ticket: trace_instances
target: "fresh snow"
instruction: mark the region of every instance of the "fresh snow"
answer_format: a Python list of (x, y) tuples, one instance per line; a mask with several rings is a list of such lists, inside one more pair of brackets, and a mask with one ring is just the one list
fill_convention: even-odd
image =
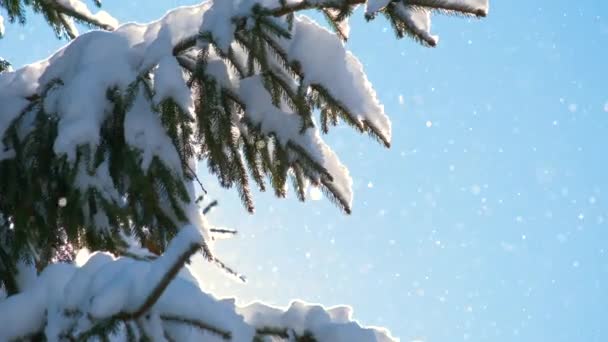
[[(153, 76), (154, 106), (170, 97), (187, 113), (192, 113), (192, 93), (185, 83), (183, 72), (172, 52), (173, 46), (188, 37), (205, 30), (212, 32), (220, 48), (226, 48), (233, 39), (233, 23), (227, 19), (232, 15), (247, 15), (256, 2), (271, 8), (280, 6), (279, 1), (263, 1), (219, 1), (178, 8), (168, 13), (160, 20), (147, 24), (126, 23), (112, 32), (95, 31), (84, 34), (46, 60), (0, 75), (0, 136), (28, 103), (25, 98), (49, 88), (50, 84), (60, 78), (62, 84), (51, 87), (44, 102), (46, 112), (59, 114), (59, 133), (54, 145), (56, 155), (65, 155), (74, 162), (78, 145), (88, 145), (94, 150), (99, 143), (99, 128), (110, 112), (110, 104), (105, 95), (108, 88), (116, 87), (124, 92), (141, 74), (151, 71)], [(386, 140), (390, 141), (390, 122), (363, 70), (362, 65), (334, 34), (307, 18), (297, 16), (292, 39), (282, 39), (278, 42), (286, 51), (290, 60), (300, 62), (306, 84), (321, 85), (349, 110), (355, 122), (363, 129), (368, 124), (376, 129)], [(352, 201), (352, 181), (346, 169), (328, 145), (324, 143), (317, 128), (310, 128), (301, 135), (296, 115), (283, 108), (275, 108), (256, 76), (239, 81), (220, 58), (212, 54), (207, 72), (216, 78), (220, 84), (238, 91), (248, 105), (246, 116), (254, 122), (261, 124), (266, 132), (274, 132), (283, 143), (294, 142), (304, 149), (331, 174), (333, 181), (331, 185), (349, 205)], [(157, 114), (140, 88), (134, 102), (125, 120), (125, 138), (129, 145), (142, 151), (142, 166), (145, 170), (155, 156), (177, 173), (182, 167), (178, 154), (161, 124)], [(62, 1), (61, 4), (80, 11), (79, 1)], [(320, 48), (334, 57), (330, 59), (309, 52)], [(10, 158), (13, 153), (0, 146), (0, 158)], [(104, 224), (105, 219), (100, 216), (99, 221)], [(189, 217), (197, 216), (188, 212)]]
[(392, 0), (368, 0), (366, 4), (366, 15), (373, 15), (377, 12), (381, 10), (389, 4)]
[(4, 35), (5, 29), (4, 23), (4, 19), (2, 15), (0, 15), (0, 38)]
[(161, 123), (160, 118), (157, 113), (152, 110), (149, 102), (145, 100), (143, 93), (142, 86), (138, 86), (137, 95), (131, 108), (126, 115), (124, 124), (125, 130), (125, 137), (128, 144), (139, 149), (143, 152), (142, 159), (142, 169), (147, 170), (155, 156), (159, 157), (175, 174), (181, 174), (181, 161), (176, 149)]
[[(124, 257), (117, 258), (108, 253), (98, 252), (90, 254), (85, 250), (79, 253), (74, 264), (51, 264), (24, 291), (0, 301), (0, 341), (12, 340), (43, 329), (49, 341), (60, 341), (63, 333), (70, 330), (77, 335), (90, 329), (95, 322), (121, 312), (133, 312), (141, 306), (147, 296), (182, 254), (193, 246), (200, 246), (203, 240), (200, 231), (195, 226), (185, 226), (171, 242), (165, 254), (151, 262), (140, 261)], [(164, 341), (163, 329), (179, 341), (223, 341), (218, 336), (188, 326), (164, 321), (165, 317), (177, 317), (199, 321), (216, 328), (230, 333), (234, 342), (251, 342), (257, 327), (292, 328), (296, 333), (311, 332), (322, 342), (387, 342), (396, 341), (387, 330), (373, 327), (363, 327), (351, 318), (351, 309), (345, 306), (329, 308), (295, 301), (285, 310), (258, 303), (237, 307), (234, 299), (220, 299), (201, 291), (199, 285), (185, 267), (172, 281), (157, 301), (139, 322), (148, 335), (156, 341)], [(112, 341), (122, 341), (125, 337), (118, 334), (112, 337)]]
[[(180, 65), (195, 65), (189, 53), (173, 57), (173, 49), (176, 44), (201, 32), (211, 34), (218, 48), (225, 52), (232, 46), (238, 59), (244, 60), (243, 52), (234, 41), (235, 25), (231, 18), (249, 16), (256, 3), (271, 9), (281, 7), (280, 0), (209, 1), (199, 5), (180, 7), (168, 13), (158, 21), (146, 24), (129, 23), (119, 26), (116, 20), (103, 11), (93, 14), (83, 2), (78, 0), (49, 0), (66, 9), (101, 25), (116, 29), (111, 32), (94, 31), (81, 35), (48, 59), (0, 74), (0, 137), (30, 103), (29, 97), (47, 92), (43, 105), (46, 112), (57, 114), (59, 134), (53, 146), (55, 153), (75, 162), (77, 146), (88, 145), (93, 150), (99, 145), (101, 125), (111, 113), (111, 104), (106, 97), (107, 89), (116, 88), (123, 94), (143, 75), (151, 74), (150, 84), (155, 93), (149, 100), (143, 81), (136, 86), (134, 100), (125, 117), (125, 139), (128, 145), (142, 152), (141, 166), (146, 170), (154, 158), (158, 158), (174, 172), (180, 175), (183, 165), (175, 148), (161, 123), (155, 106), (170, 98), (189, 115), (193, 114), (193, 100)], [(44, 326), (51, 341), (69, 326), (83, 332), (91, 326), (90, 318), (101, 318), (122, 311), (135, 310), (183, 249), (203, 238), (208, 241), (207, 223), (193, 202), (185, 212), (194, 227), (184, 228), (163, 256), (152, 262), (115, 257), (106, 253), (94, 253), (79, 265), (56, 264), (50, 266), (37, 277), (24, 265), (18, 282), (23, 291), (0, 302), (0, 341), (10, 340)], [(393, 341), (387, 332), (374, 328), (364, 328), (352, 321), (348, 308), (328, 309), (295, 301), (286, 311), (260, 304), (239, 308), (231, 300), (219, 300), (201, 291), (192, 278), (182, 273), (169, 286), (150, 312), (150, 321), (142, 323), (155, 335), (163, 315), (187, 315), (232, 332), (235, 341), (251, 341), (255, 327), (263, 324), (311, 331), (323, 341)], [(321, 85), (347, 109), (353, 120), (361, 129), (369, 125), (389, 143), (391, 138), (391, 124), (359, 61), (332, 32), (304, 16), (296, 16), (291, 39), (276, 39), (291, 62), (299, 62), (305, 85)], [(274, 106), (260, 76), (254, 75), (240, 80), (218, 56), (219, 52), (210, 47), (210, 57), (205, 71), (221, 85), (237, 93), (245, 105), (245, 118), (260, 126), (264, 133), (274, 133), (281, 144), (294, 143), (302, 148), (333, 177), (332, 186), (350, 207), (352, 200), (352, 180), (347, 169), (321, 137), (318, 126), (301, 131), (301, 118), (284, 103)], [(82, 162), (74, 185), (83, 190), (94, 187), (106, 199), (119, 204), (126, 201), (116, 190), (109, 173), (107, 160), (103, 160), (97, 169), (90, 171)], [(430, 11), (397, 3), (397, 9), (409, 26), (428, 42), (437, 42), (437, 37), (431, 34)], [(487, 14), (488, 0), (442, 0), (444, 5)], [(200, 340), (202, 335), (196, 331), (184, 332), (174, 323), (165, 323), (182, 340)], [(386, 6), (389, 0), (370, 0), (365, 11), (371, 15)], [(97, 228), (107, 229), (109, 222), (104, 213), (98, 213), (91, 224)], [(19, 134), (24, 135), (31, 130), (32, 115), (25, 115)], [(0, 160), (14, 157), (14, 151), (7, 150), (0, 138)], [(78, 310), (83, 314), (76, 319), (63, 316), (65, 309)], [(275, 23), (287, 27), (284, 18), (271, 18)], [(280, 72), (282, 68), (274, 57), (269, 62)], [(4, 20), (0, 15), (0, 33), (4, 32)], [(194, 199), (194, 188), (192, 184), (187, 190)], [(296, 89), (298, 85), (290, 78), (287, 82)], [(238, 126), (242, 131), (237, 134), (247, 134), (244, 126)], [(287, 0), (287, 4), (296, 4), (299, 0)], [(324, 50), (324, 55), (310, 52)], [(194, 161), (187, 161), (194, 171)]]
[[(362, 125), (366, 121), (375, 126), (390, 143), (391, 137), (391, 123), (384, 111), (384, 106), (380, 104), (376, 94), (363, 69), (361, 62), (349, 51), (345, 47), (336, 35), (307, 17), (301, 15), (296, 21), (292, 40), (283, 40), (283, 44), (291, 60), (300, 62), (305, 77), (304, 82), (311, 84), (319, 84), (323, 86), (339, 101), (355, 115), (355, 119)], [(323, 55), (310, 52), (312, 51), (324, 51)]]
[(153, 72), (154, 78), (155, 104), (158, 104), (164, 100), (171, 98), (179, 105), (181, 109), (187, 113), (192, 113), (194, 106), (191, 92), (186, 83), (182, 69), (179, 65), (175, 57), (171, 56), (165, 56), (160, 59), (157, 69)]
[(443, 3), (451, 7), (462, 8), (468, 8), (474, 10), (471, 12), (478, 12), (484, 16), (488, 15), (489, 7), (489, 0), (442, 0)]
[(432, 45), (436, 45), (439, 40), (438, 36), (430, 34), (431, 26), (431, 18), (430, 13), (428, 10), (405, 5), (405, 4), (401, 2), (396, 5), (396, 10), (399, 15), (416, 34), (421, 37), (427, 42)]
[(301, 120), (297, 114), (287, 111), (280, 110), (273, 105), (270, 96), (264, 87), (260, 76), (253, 76), (243, 79), (240, 83), (239, 92), (246, 106), (246, 115), (254, 123), (259, 125), (264, 133), (275, 133), (280, 143), (284, 145), (291, 141), (304, 148), (314, 160), (324, 167), (334, 178), (333, 184), (350, 206), (352, 202), (352, 179), (347, 168), (342, 164), (335, 153), (322, 139), (318, 129), (309, 129), (300, 135)]
[(116, 28), (120, 23), (108, 13), (105, 11), (101, 10), (96, 13), (92, 13), (88, 7), (83, 1), (77, 0), (50, 0), (51, 2), (55, 2), (58, 6), (62, 7), (76, 13), (85, 18), (90, 19), (90, 21), (99, 23), (103, 25), (107, 26), (111, 28)]
[(256, 326), (269, 326), (288, 327), (298, 334), (302, 334), (306, 331), (312, 332), (317, 339), (322, 342), (328, 341), (335, 342), (391, 342), (397, 340), (385, 329), (374, 327), (361, 327), (352, 317), (352, 309), (347, 306), (340, 306), (325, 308), (320, 305), (310, 304), (300, 301), (293, 301), (286, 310), (261, 303), (253, 303), (237, 310), (249, 324)]

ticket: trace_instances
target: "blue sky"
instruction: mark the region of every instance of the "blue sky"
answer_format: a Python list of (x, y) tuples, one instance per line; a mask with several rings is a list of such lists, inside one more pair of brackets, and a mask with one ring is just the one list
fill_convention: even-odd
[[(235, 191), (222, 191), (210, 175), (202, 174), (211, 196), (220, 199), (221, 205), (209, 218), (215, 223), (239, 229), (241, 236), (218, 244), (218, 255), (250, 278), (246, 285), (223, 279), (214, 271), (202, 267), (198, 273), (205, 285), (222, 295), (236, 295), (243, 301), (258, 299), (285, 306), (292, 297), (330, 305), (345, 303), (353, 306), (356, 318), (365, 323), (386, 326), (403, 341), (608, 341), (608, 165), (605, 152), (608, 141), (608, 3), (600, 0), (555, 1), (492, 1), (489, 17), (481, 21), (452, 17), (434, 17), (433, 30), (440, 35), (439, 48), (423, 48), (409, 40), (396, 41), (387, 22), (380, 18), (366, 25), (360, 12), (354, 15), (349, 46), (363, 63), (393, 122), (393, 147), (389, 150), (343, 126), (335, 129), (327, 138), (350, 169), (355, 181), (354, 213), (347, 217), (326, 200), (299, 203), (294, 197), (279, 201), (270, 194), (256, 194), (257, 213), (249, 216), (242, 208)], [(40, 19), (31, 16), (28, 27), (9, 26), (0, 44), (0, 54), (18, 66), (43, 58), (62, 45)], [(105, 7), (121, 21), (155, 19), (174, 5), (196, 1), (105, 1)]]

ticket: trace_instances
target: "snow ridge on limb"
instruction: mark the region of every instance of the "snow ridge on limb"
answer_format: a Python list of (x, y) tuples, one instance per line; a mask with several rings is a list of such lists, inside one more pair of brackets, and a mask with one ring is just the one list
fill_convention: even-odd
[(327, 308), (317, 304), (311, 304), (296, 300), (291, 303), (287, 309), (277, 308), (260, 302), (256, 302), (237, 309), (249, 324), (260, 327), (265, 327), (270, 331), (272, 326), (278, 332), (284, 331), (287, 336), (311, 334), (319, 341), (344, 342), (391, 342), (398, 341), (385, 329), (374, 327), (363, 327), (352, 318), (352, 308), (348, 306), (338, 306)]
[(312, 341), (352, 342), (388, 342), (397, 341), (385, 330), (372, 327), (363, 327), (353, 320), (350, 307), (325, 308), (297, 301), (285, 310), (258, 303), (238, 308), (233, 299), (220, 300), (202, 291), (185, 266), (191, 256), (204, 242), (198, 228), (186, 225), (170, 243), (165, 254), (152, 261), (142, 261), (124, 257), (117, 258), (108, 253), (100, 252), (77, 257), (81, 266), (69, 264), (51, 264), (22, 292), (0, 301), (0, 315), (3, 325), (0, 331), (0, 340), (6, 341), (43, 334), (50, 341), (72, 340), (85, 341), (107, 338), (114, 340), (127, 340), (131, 337), (146, 338), (155, 341), (229, 341), (242, 342), (263, 341), (266, 337), (281, 336), (292, 342), (297, 337), (307, 336)]

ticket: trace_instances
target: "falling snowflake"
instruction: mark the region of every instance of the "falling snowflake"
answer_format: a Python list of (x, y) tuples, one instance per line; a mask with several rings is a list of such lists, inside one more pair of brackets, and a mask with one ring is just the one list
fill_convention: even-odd
[(470, 191), (473, 195), (479, 195), (481, 192), (481, 187), (479, 185), (475, 184), (471, 186)]
[(67, 205), (67, 199), (65, 197), (61, 197), (58, 201), (58, 206), (63, 208), (64, 207)]

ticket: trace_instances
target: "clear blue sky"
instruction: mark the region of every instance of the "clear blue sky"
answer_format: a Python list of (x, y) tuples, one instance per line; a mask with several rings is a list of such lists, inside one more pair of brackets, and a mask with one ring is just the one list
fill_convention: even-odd
[[(240, 205), (235, 192), (222, 191), (211, 177), (203, 175), (212, 196), (220, 199), (222, 205), (210, 216), (213, 223), (240, 229), (241, 237), (220, 243), (217, 253), (251, 279), (246, 286), (225, 280), (205, 269), (198, 272), (207, 285), (223, 295), (235, 295), (245, 301), (257, 298), (285, 306), (291, 297), (331, 305), (347, 303), (354, 307), (356, 317), (365, 323), (386, 326), (403, 341), (599, 341), (608, 341), (608, 149), (608, 2), (597, 0), (492, 1), (490, 16), (482, 21), (436, 16), (432, 25), (441, 38), (438, 49), (425, 49), (408, 40), (397, 41), (382, 17), (367, 25), (356, 12), (349, 46), (364, 63), (369, 76), (393, 120), (393, 146), (389, 151), (346, 128), (336, 128), (328, 138), (355, 177), (354, 213), (347, 217), (325, 200), (301, 204), (294, 198), (276, 201), (271, 194), (257, 194), (257, 214), (248, 216)], [(0, 54), (19, 66), (45, 57), (62, 44), (40, 20), (32, 17), (27, 28), (8, 26), (7, 37), (0, 41)], [(171, 7), (187, 1), (105, 1), (105, 7), (122, 21), (155, 19)]]

